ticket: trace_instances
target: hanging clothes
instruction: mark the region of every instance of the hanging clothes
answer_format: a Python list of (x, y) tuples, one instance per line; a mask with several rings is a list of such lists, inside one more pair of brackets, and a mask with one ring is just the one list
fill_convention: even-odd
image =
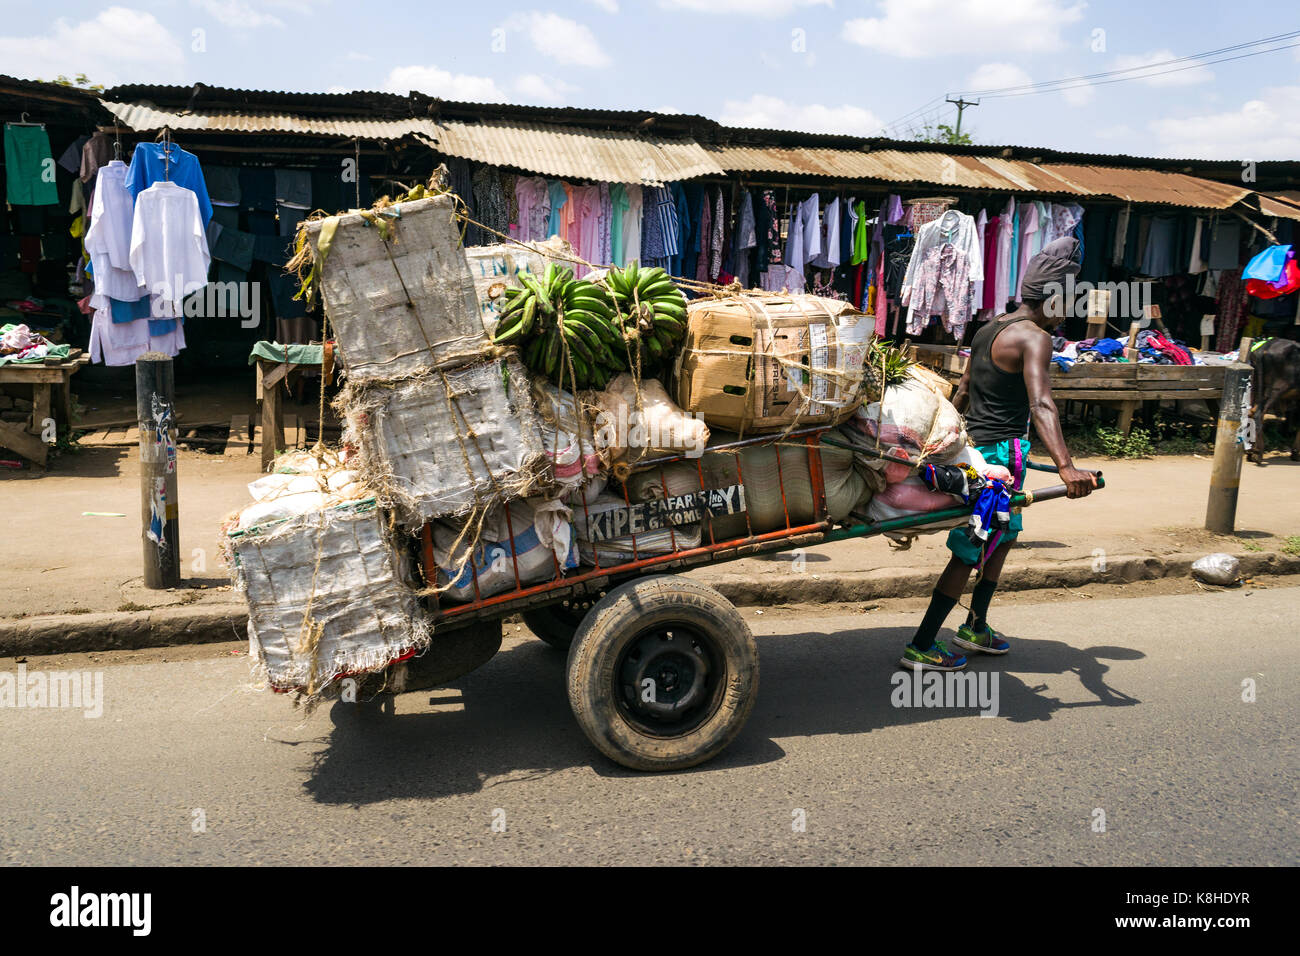
[(1021, 203), (1022, 212), (1019, 224), (1021, 233), (1019, 242), (1016, 275), (1013, 297), (1017, 302), (1021, 300), (1021, 286), (1025, 269), (1032, 255), (1042, 246), (1042, 232), (1040, 228), (1040, 206), (1044, 205), (1037, 202)]
[(625, 186), (627, 195), (628, 207), (623, 216), (622, 224), (623, 232), (622, 248), (625, 261), (629, 263), (641, 260), (641, 238), (643, 219), (643, 205), (644, 187), (630, 184)]
[[(212, 217), (212, 206), (199, 161), (195, 156), (171, 141), (164, 143), (141, 142), (136, 145), (126, 176), (127, 189), (137, 202), (142, 193), (158, 182), (167, 181), (194, 193), (204, 230)], [(274, 175), (271, 170), (264, 170), (269, 186), (269, 211), (275, 212)]]
[(813, 260), (813, 265), (818, 268), (834, 268), (840, 265), (840, 226), (842, 201), (836, 197), (826, 206), (823, 216), (821, 251)]
[(1008, 200), (1007, 204), (999, 218), (999, 229), (997, 247), (997, 272), (994, 284), (994, 303), (993, 307), (995, 315), (999, 315), (1006, 311), (1011, 295), (1011, 285), (1012, 273), (1011, 260), (1013, 248), (1012, 241), (1015, 225), (1015, 213), (1016, 205), (1014, 197)]
[[(982, 265), (987, 262), (986, 254), (987, 250), (986, 243), (989, 219), (986, 210), (981, 209), (975, 220), (975, 230), (978, 247), (977, 256)], [(982, 271), (980, 278), (972, 281), (971, 300), (971, 311), (973, 315), (984, 307), (985, 287), (984, 273)]]
[(747, 190), (741, 190), (738, 200), (733, 248), (736, 278), (744, 288), (749, 287), (751, 258), (750, 250), (756, 248), (758, 241), (754, 205), (752, 193)]
[(901, 302), (908, 307), (907, 326), (910, 334), (919, 334), (924, 328), (931, 314), (945, 315), (945, 327), (960, 341), (970, 316), (970, 282), (983, 278), (983, 263), (980, 257), (975, 220), (967, 214), (950, 209), (937, 219), (923, 225), (918, 232), (901, 291)]
[(725, 200), (723, 190), (718, 188), (715, 195), (709, 247), (708, 281), (717, 281), (721, 270), (724, 250), (726, 242), (726, 227)]
[(203, 286), (206, 282), (210, 260), (209, 250), (197, 196), (192, 190), (166, 180), (156, 182), (137, 195), (134, 209), (129, 260), (139, 284), (144, 286), (160, 301), (154, 309), (154, 315), (177, 316), (181, 314), (181, 302), (187, 293)]
[(550, 193), (545, 179), (541, 177), (521, 177), (516, 180), (515, 193), (518, 215), (516, 219), (517, 237), (524, 241), (540, 241), (547, 237), (547, 225), (550, 213)]
[(94, 288), (89, 305), (96, 309), (104, 308), (110, 299), (135, 302), (146, 296), (148, 291), (136, 277), (130, 259), (134, 210), (132, 197), (126, 187), (127, 165), (119, 160), (99, 168), (92, 200), (91, 224), (84, 239), (85, 250), (90, 257)]
[(643, 191), (643, 216), (641, 240), (642, 265), (667, 267), (670, 257), (681, 254), (679, 224), (675, 200), (667, 186), (645, 187)]
[(626, 185), (616, 183), (610, 185), (609, 190), (611, 208), (610, 219), (610, 236), (611, 248), (610, 261), (612, 265), (622, 268), (627, 264), (625, 253), (623, 221), (630, 205)]
[(1175, 248), (1176, 216), (1153, 216), (1148, 232), (1146, 248), (1141, 266), (1141, 274), (1156, 278), (1162, 278), (1178, 271), (1175, 267)]
[(4, 131), (4, 144), (6, 192), (7, 202), (12, 205), (30, 205), (34, 206), (57, 205), (59, 200), (54, 170), (54, 161), (47, 132), (42, 125), (27, 126), (6, 124)]
[(708, 282), (712, 227), (714, 214), (711, 190), (706, 188), (701, 213), (699, 232), (699, 250), (691, 264), (690, 275), (699, 282)]
[(546, 231), (546, 238), (561, 235), (563, 229), (564, 207), (568, 200), (568, 192), (564, 183), (558, 180), (553, 180), (548, 183), (549, 210)]

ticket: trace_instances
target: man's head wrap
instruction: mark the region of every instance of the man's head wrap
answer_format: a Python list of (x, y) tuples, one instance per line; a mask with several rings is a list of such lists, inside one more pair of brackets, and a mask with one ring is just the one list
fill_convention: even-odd
[[(1022, 300), (1041, 301), (1048, 299), (1053, 292), (1062, 292), (1066, 276), (1079, 274), (1081, 262), (1081, 249), (1079, 241), (1075, 237), (1065, 236), (1046, 244), (1041, 251), (1030, 259), (1022, 278), (1020, 291)], [(1049, 290), (1048, 286), (1056, 286)]]

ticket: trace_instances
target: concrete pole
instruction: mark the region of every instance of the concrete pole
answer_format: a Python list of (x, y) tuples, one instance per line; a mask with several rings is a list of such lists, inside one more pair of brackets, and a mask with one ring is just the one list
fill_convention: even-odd
[(1233, 534), (1235, 530), (1235, 517), (1244, 450), (1236, 438), (1241, 425), (1243, 401), (1250, 387), (1251, 367), (1245, 364), (1236, 363), (1226, 367), (1217, 428), (1205, 526), (1210, 531), (1221, 534)]
[(180, 586), (176, 426), (174, 406), (174, 376), (172, 359), (163, 353), (147, 352), (136, 359), (136, 388), (141, 486), (143, 561), (144, 585), (151, 589), (166, 589)]

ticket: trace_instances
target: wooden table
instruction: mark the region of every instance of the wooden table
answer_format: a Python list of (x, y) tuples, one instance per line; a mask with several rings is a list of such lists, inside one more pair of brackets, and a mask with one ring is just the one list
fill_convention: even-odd
[[(301, 375), (303, 370), (309, 368), (322, 369), (322, 363), (302, 364), (284, 361), (273, 361), (257, 355), (257, 397), (261, 404), (261, 458), (263, 471), (271, 464), (277, 454), (289, 447), (302, 447), (304, 441), (301, 428), (295, 420), (290, 429), (294, 434), (291, 446), (286, 443), (286, 424), (283, 412), (282, 389)], [(323, 364), (327, 382), (332, 376), (332, 343), (326, 343), (323, 350)]]
[[(1130, 363), (1093, 363), (1077, 362), (1068, 373), (1054, 363), (1049, 376), (1053, 397), (1058, 403), (1076, 401), (1114, 405), (1119, 409), (1118, 429), (1126, 438), (1130, 431), (1134, 415), (1144, 402), (1163, 400), (1205, 400), (1217, 419), (1226, 365), (1220, 364), (1185, 366)], [(956, 346), (912, 345), (908, 349), (908, 357), (953, 379), (960, 379), (969, 361), (969, 355), (960, 355)]]
[(0, 366), (0, 384), (17, 384), (30, 386), (32, 390), (32, 411), (26, 427), (16, 423), (0, 421), (0, 446), (10, 449), (43, 470), (47, 461), (49, 446), (44, 438), (45, 422), (52, 417), (57, 424), (70, 428), (72, 423), (71, 376), (89, 362), (89, 356), (79, 349), (74, 349), (66, 360), (47, 359), (45, 363), (11, 363)]

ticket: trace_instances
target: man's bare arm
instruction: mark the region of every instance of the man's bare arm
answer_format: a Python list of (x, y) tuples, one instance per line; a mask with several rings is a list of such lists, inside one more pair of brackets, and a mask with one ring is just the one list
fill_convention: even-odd
[(1095, 476), (1075, 469), (1061, 429), (1058, 412), (1052, 397), (1048, 373), (1051, 356), (1051, 340), (1045, 335), (1034, 335), (1027, 340), (1022, 352), (1022, 365), (1032, 418), (1036, 432), (1056, 466), (1071, 498), (1087, 496), (1095, 487)]
[(964, 415), (966, 411), (969, 400), (970, 368), (970, 363), (968, 362), (967, 367), (960, 380), (952, 397), (951, 402), (957, 412)]

